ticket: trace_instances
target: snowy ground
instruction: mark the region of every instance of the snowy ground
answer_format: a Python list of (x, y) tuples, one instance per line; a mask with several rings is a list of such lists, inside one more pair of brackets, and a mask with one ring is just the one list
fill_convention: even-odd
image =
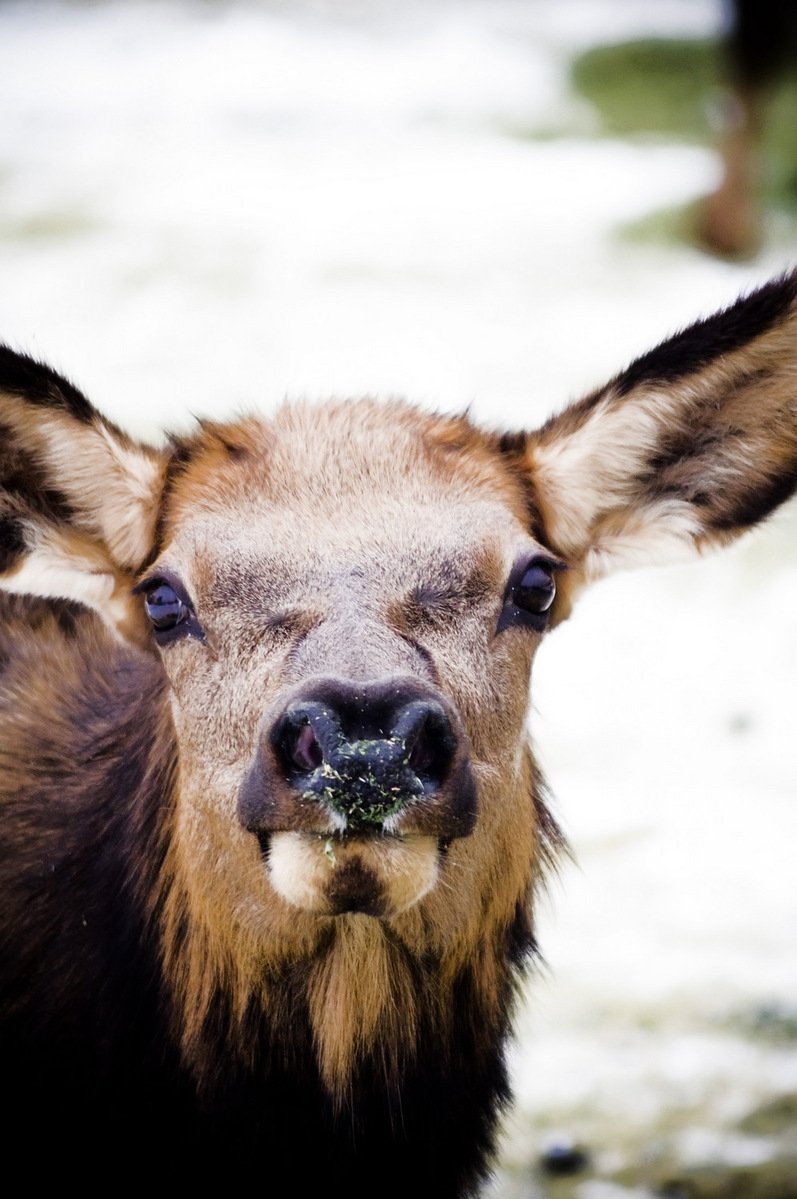
[[(275, 405), (284, 395), (401, 394), (444, 409), (465, 407), (492, 426), (532, 426), (670, 332), (797, 260), (797, 242), (774, 225), (762, 255), (746, 265), (722, 264), (689, 248), (630, 245), (614, 236), (622, 222), (706, 192), (719, 175), (713, 154), (676, 145), (514, 137), (512, 128), (548, 128), (578, 102), (567, 90), (567, 60), (579, 47), (647, 32), (705, 35), (721, 25), (719, 0), (316, 0), (246, 2), (6, 3), (0, 15), (0, 336), (69, 373), (108, 414), (139, 436), (187, 425), (193, 415)], [(541, 938), (549, 969), (531, 990), (513, 1060), (519, 1107), (509, 1129), (502, 1196), (526, 1194), (516, 1179), (555, 1130), (601, 1144), (619, 1163), (635, 1138), (670, 1135), (682, 1157), (752, 1155), (767, 1148), (722, 1132), (757, 1101), (797, 1088), (797, 1041), (777, 1035), (797, 1018), (797, 754), (794, 731), (797, 636), (797, 509), (792, 504), (755, 538), (702, 565), (627, 576), (598, 587), (541, 649), (536, 669), (532, 731), (578, 862), (565, 867), (542, 914)]]

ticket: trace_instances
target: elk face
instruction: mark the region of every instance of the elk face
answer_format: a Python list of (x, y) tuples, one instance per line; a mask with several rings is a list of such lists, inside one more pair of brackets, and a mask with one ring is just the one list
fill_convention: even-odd
[[(180, 773), (166, 881), (176, 880), (166, 936), (178, 958), (188, 912), (224, 971), (237, 955), (242, 976), (262, 978), (264, 955), (293, 960), (314, 952), (333, 917), (349, 937), (392, 921), (390, 941), (460, 961), (492, 941), (496, 961), (505, 957), (523, 918), (528, 941), (530, 901), (551, 826), (538, 795), (525, 732), (530, 664), (546, 621), (565, 617), (579, 588), (617, 569), (693, 557), (742, 535), (794, 494), (797, 483), (797, 272), (778, 278), (661, 343), (599, 389), (550, 418), (539, 429), (500, 440), (459, 418), (436, 418), (412, 407), (373, 401), (283, 408), (272, 420), (203, 426), (195, 436), (161, 450), (135, 443), (50, 368), (0, 346), (0, 586), (9, 592), (74, 599), (94, 609), (123, 641), (136, 640), (144, 616), (168, 682)], [(195, 952), (192, 968), (202, 990), (205, 950)], [(347, 950), (350, 986), (364, 954)], [(160, 674), (142, 703), (160, 703)]]
[[(390, 919), (408, 910), (476, 854), (489, 828), (491, 870), (519, 837), (526, 860), (533, 837), (525, 731), (530, 661), (553, 604), (557, 561), (528, 535), (522, 490), (483, 438), (462, 422), (438, 422), (403, 407), (362, 404), (286, 410), (268, 427), (254, 421), (195, 445), (170, 495), (164, 549), (138, 585), (169, 682), (181, 764), (181, 833), (200, 888), (211, 878), (239, 919), (248, 923), (269, 911), (264, 892), (272, 886), (291, 907), (316, 915), (359, 913)], [(453, 428), (469, 440), (465, 450), (448, 445)]]

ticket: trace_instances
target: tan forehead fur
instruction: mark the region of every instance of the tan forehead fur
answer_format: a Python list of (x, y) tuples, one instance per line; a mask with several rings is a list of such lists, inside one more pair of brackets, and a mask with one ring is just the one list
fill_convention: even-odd
[(234, 424), (205, 423), (196, 436), (179, 442), (170, 478), (163, 532), (165, 542), (187, 516), (224, 512), (286, 507), (297, 517), (320, 520), (341, 503), (367, 513), (400, 500), (403, 508), (395, 511), (395, 520), (407, 521), (415, 506), (429, 503), (459, 505), (475, 498), (500, 504), (524, 526), (529, 516), (522, 484), (501, 457), (495, 439), (460, 416), (441, 416), (424, 412), (402, 401), (363, 400), (286, 404), (271, 418), (246, 417)]

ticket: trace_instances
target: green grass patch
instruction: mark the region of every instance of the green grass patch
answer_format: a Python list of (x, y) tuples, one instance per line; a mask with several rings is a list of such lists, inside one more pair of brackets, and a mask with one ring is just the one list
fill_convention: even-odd
[[(590, 105), (596, 119), (593, 125), (593, 135), (635, 139), (675, 141), (709, 147), (718, 145), (722, 132), (723, 110), (728, 95), (724, 45), (717, 39), (685, 40), (647, 39), (591, 48), (572, 61), (571, 80), (574, 93)], [(775, 85), (767, 102), (760, 152), (759, 198), (763, 207), (778, 211), (797, 227), (797, 71)], [(656, 211), (620, 231), (625, 238), (639, 242), (680, 243), (693, 241), (698, 203)]]
[(99, 227), (98, 222), (85, 211), (76, 209), (44, 210), (30, 213), (17, 219), (0, 220), (0, 237), (16, 240), (37, 240), (56, 239), (79, 236), (93, 232)]
[(647, 39), (627, 43), (594, 47), (577, 57), (571, 68), (571, 80), (575, 91), (592, 105), (599, 116), (601, 131), (606, 135), (623, 137), (646, 136), (704, 143), (712, 137), (711, 114), (717, 103), (722, 77), (722, 56), (719, 42), (708, 40), (681, 40)]

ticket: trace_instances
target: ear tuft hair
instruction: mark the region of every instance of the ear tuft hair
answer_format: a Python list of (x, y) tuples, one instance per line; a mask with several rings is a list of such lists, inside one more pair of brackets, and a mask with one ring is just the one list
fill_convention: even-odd
[(95, 410), (79, 389), (45, 365), (0, 345), (0, 586), (8, 592), (79, 601), (97, 609), (116, 628), (127, 622), (123, 584), (135, 574), (151, 552), (165, 468), (165, 454), (135, 442)]

